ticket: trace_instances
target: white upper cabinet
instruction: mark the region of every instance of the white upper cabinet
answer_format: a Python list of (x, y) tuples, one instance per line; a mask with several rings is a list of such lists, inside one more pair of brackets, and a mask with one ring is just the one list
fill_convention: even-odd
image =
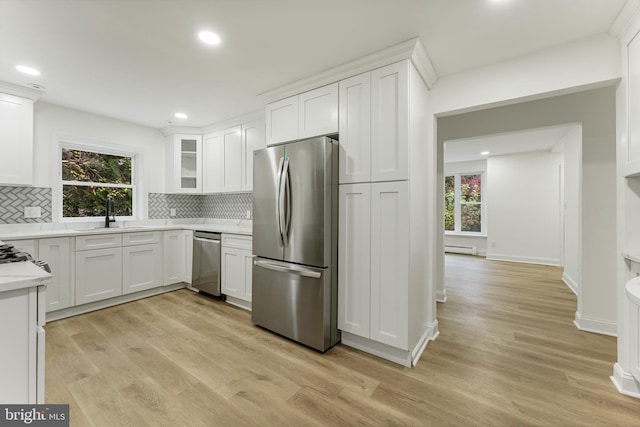
[(321, 135), (338, 133), (338, 82), (266, 105), (266, 145), (271, 145)]
[(167, 137), (168, 148), (167, 153), (167, 191), (171, 193), (200, 193), (202, 190), (202, 135), (194, 135), (176, 134)]
[(339, 183), (348, 183), (369, 182), (371, 178), (371, 73), (365, 73), (340, 82), (339, 87), (339, 108), (340, 112), (339, 123), (340, 146), (339, 165)]
[(253, 182), (253, 152), (265, 147), (265, 121), (257, 120), (205, 135), (203, 139), (203, 193), (209, 193), (251, 191)]
[(299, 139), (307, 138), (320, 135), (330, 134), (338, 132), (338, 91), (339, 85), (336, 83), (331, 85), (325, 86), (299, 95), (299, 111), (298, 134)]
[(270, 145), (298, 139), (298, 96), (294, 96), (266, 105), (266, 144)]
[(385, 181), (404, 180), (408, 179), (409, 155), (409, 61), (403, 61), (375, 70), (371, 72), (371, 169), (371, 181)]
[(0, 145), (3, 151), (0, 157), (0, 184), (11, 185), (33, 185), (33, 100), (0, 93)]
[(208, 134), (203, 137), (203, 193), (214, 193), (222, 191), (222, 170), (223, 166), (221, 137), (219, 132)]
[(241, 183), (242, 191), (251, 191), (253, 187), (253, 155), (254, 151), (261, 149), (265, 147), (265, 125), (263, 120), (253, 121), (242, 125), (242, 178)]
[(236, 192), (242, 190), (241, 182), (242, 178), (242, 135), (241, 126), (235, 126), (221, 131), (223, 169), (222, 176), (222, 192)]
[(340, 118), (340, 138), (339, 183), (373, 182), (406, 180), (409, 176), (409, 61), (404, 61), (387, 66), (341, 81), (339, 98)]

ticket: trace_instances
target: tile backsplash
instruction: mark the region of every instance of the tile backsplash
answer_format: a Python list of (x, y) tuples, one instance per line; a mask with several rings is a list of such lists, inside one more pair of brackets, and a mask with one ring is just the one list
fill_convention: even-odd
[[(226, 193), (205, 195), (149, 193), (148, 202), (148, 219), (212, 218), (225, 219), (246, 219), (247, 211), (252, 215), (252, 193), (247, 191), (242, 193)], [(0, 224), (52, 223), (52, 188), (0, 186)], [(24, 218), (24, 207), (41, 207), (41, 218)], [(175, 216), (170, 215), (172, 207), (177, 210)]]
[[(180, 194), (149, 193), (148, 215), (149, 219), (192, 218), (246, 219), (246, 214), (248, 210), (252, 217), (252, 198), (253, 196), (251, 192), (245, 192), (243, 193), (231, 193), (204, 195)], [(170, 213), (172, 208), (176, 209), (176, 215), (171, 217)]]
[[(35, 187), (24, 187), (0, 186), (0, 224), (44, 223), (53, 221), (51, 212), (52, 208), (52, 192), (51, 188)], [(41, 207), (41, 217), (37, 218), (24, 218), (24, 207)]]

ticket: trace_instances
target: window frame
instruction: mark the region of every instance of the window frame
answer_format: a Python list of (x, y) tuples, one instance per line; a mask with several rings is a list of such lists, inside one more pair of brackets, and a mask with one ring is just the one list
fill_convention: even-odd
[[(68, 184), (83, 186), (95, 186), (119, 188), (132, 188), (132, 216), (115, 216), (116, 220), (123, 221), (140, 219), (143, 217), (141, 174), (142, 152), (132, 147), (127, 147), (72, 137), (57, 135), (57, 147), (53, 154), (55, 159), (53, 195), (52, 215), (55, 221), (62, 223), (78, 223), (104, 221), (103, 216), (63, 217), (63, 186)], [(85, 151), (131, 158), (131, 184), (91, 183), (79, 181), (62, 181), (62, 149), (68, 149)]]
[[(454, 177), (454, 230), (444, 230), (444, 211), (442, 216), (443, 224), (443, 230), (446, 235), (477, 236), (486, 236), (486, 203), (487, 205), (485, 186), (485, 172), (481, 171), (464, 172), (445, 173), (443, 181), (443, 191), (445, 188), (444, 183), (447, 177)], [(461, 185), (461, 176), (479, 175), (481, 184), (480, 189), (480, 202), (462, 202)], [(480, 231), (461, 231), (462, 205), (469, 205), (480, 205), (481, 218)]]

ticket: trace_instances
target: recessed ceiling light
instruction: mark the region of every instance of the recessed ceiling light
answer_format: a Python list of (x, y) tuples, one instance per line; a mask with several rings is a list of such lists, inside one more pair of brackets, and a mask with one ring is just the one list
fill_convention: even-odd
[(482, 156), (486, 156), (490, 154), (490, 152), (488, 151), (483, 151), (480, 153)]
[(215, 45), (219, 44), (221, 41), (220, 37), (216, 34), (212, 32), (208, 31), (201, 31), (198, 35), (198, 36), (202, 42), (207, 43), (205, 44)]
[(31, 67), (23, 65), (17, 65), (16, 68), (17, 70), (22, 72), (26, 74), (33, 75), (35, 76), (40, 75), (40, 71)]
[(175, 117), (181, 119), (187, 119), (188, 117), (188, 115), (184, 113), (178, 112), (174, 114)]

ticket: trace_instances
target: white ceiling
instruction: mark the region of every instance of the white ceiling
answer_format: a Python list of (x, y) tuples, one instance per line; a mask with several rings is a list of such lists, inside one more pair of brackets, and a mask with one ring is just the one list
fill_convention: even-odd
[[(482, 160), (488, 157), (537, 151), (563, 151), (563, 146), (556, 146), (561, 139), (571, 130), (573, 126), (557, 126), (551, 127), (534, 129), (517, 132), (464, 139), (445, 141), (444, 148), (444, 162), (449, 163)], [(488, 156), (480, 155), (484, 151), (490, 151)]]
[[(389, 46), (419, 36), (440, 76), (485, 65), (593, 35), (607, 33), (626, 0), (437, 0), (51, 0), (0, 0), (0, 81), (23, 85), (34, 83), (46, 87), (46, 93), (40, 100), (159, 128), (166, 126), (168, 121), (187, 126), (202, 126), (263, 108), (262, 101), (257, 95)], [(223, 41), (219, 47), (206, 47), (198, 42), (196, 32), (205, 28), (218, 32)], [(17, 64), (32, 65), (43, 73), (37, 77), (25, 76), (14, 69)], [(190, 118), (182, 121), (173, 117), (175, 111), (185, 111)]]

